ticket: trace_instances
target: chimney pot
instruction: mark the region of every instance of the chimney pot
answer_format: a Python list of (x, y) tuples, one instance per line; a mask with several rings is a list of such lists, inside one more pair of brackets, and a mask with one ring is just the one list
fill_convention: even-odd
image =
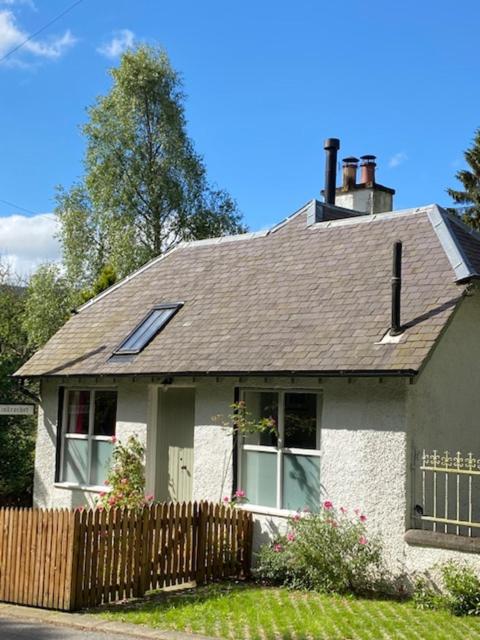
[(362, 184), (371, 183), (375, 183), (376, 156), (372, 155), (362, 155), (361, 158), (361, 176), (360, 180)]
[(359, 162), (358, 158), (351, 156), (352, 157), (347, 157), (342, 160), (343, 164), (343, 183), (342, 187), (344, 191), (349, 191), (355, 188), (356, 184), (357, 173), (358, 163)]

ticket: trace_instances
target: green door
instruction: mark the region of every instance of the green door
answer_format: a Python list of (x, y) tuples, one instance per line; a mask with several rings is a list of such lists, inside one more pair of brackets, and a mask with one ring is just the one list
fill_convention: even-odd
[(157, 499), (171, 501), (190, 501), (192, 497), (193, 452), (195, 390), (191, 388), (170, 388), (166, 391), (159, 390), (158, 417), (157, 466)]

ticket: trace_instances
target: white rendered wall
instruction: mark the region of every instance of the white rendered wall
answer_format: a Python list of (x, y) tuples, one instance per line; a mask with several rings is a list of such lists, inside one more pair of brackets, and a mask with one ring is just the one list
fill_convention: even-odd
[[(421, 477), (418, 468), (420, 461), (419, 455), (423, 448), (430, 450), (449, 451), (452, 456), (457, 451), (464, 453), (472, 452), (475, 457), (480, 457), (480, 296), (478, 292), (463, 300), (437, 346), (425, 368), (414, 385), (408, 387), (407, 410), (408, 435), (411, 442), (411, 461), (416, 469), (409, 492), (409, 514), (413, 509), (414, 504), (421, 502)], [(449, 559), (467, 559), (480, 569), (480, 556), (471, 554), (406, 545), (406, 566), (409, 571), (429, 569), (435, 563)], [(417, 459), (413, 460), (413, 451), (417, 451)]]
[(217, 416), (225, 418), (232, 413), (231, 405), (234, 400), (234, 382), (226, 380), (222, 382), (205, 381), (199, 382), (196, 389), (194, 443), (193, 500), (210, 500), (216, 502), (221, 501), (224, 496), (231, 496), (233, 483), (233, 444), (232, 429), (220, 425), (224, 420), (219, 418), (211, 420)]

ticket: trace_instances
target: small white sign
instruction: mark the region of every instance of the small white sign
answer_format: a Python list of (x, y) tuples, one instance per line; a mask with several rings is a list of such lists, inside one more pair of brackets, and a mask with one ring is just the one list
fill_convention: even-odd
[(7, 415), (12, 416), (19, 415), (23, 416), (28, 415), (34, 415), (34, 404), (0, 404), (0, 415)]

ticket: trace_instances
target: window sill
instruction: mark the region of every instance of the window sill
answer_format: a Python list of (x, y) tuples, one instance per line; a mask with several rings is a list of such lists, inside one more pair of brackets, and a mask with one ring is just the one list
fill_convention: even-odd
[(474, 538), (452, 534), (441, 533), (425, 530), (410, 529), (405, 532), (404, 539), (406, 543), (412, 546), (428, 547), (433, 548), (479, 554), (480, 552), (480, 538)]
[(78, 490), (90, 492), (95, 493), (106, 492), (110, 492), (111, 488), (107, 486), (99, 486), (89, 485), (77, 484), (62, 482), (53, 483), (55, 488), (70, 490)]
[(280, 509), (271, 507), (267, 507), (256, 505), (249, 504), (245, 504), (237, 505), (237, 508), (256, 514), (263, 515), (279, 517), (287, 519), (287, 518), (292, 517), (299, 512), (286, 509)]

